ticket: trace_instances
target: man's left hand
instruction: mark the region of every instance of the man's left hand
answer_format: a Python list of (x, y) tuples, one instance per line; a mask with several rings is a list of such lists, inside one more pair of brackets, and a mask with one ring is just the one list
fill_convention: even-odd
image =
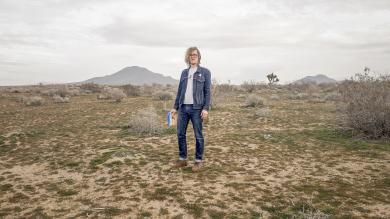
[(208, 116), (208, 111), (206, 110), (202, 110), (201, 114), (201, 118), (202, 120), (207, 118)]

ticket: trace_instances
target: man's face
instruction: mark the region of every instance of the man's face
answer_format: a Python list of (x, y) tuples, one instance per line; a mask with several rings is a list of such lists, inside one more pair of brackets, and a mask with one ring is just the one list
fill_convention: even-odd
[(190, 64), (193, 65), (198, 64), (199, 62), (198, 52), (199, 51), (195, 50), (191, 52), (189, 56), (190, 56)]

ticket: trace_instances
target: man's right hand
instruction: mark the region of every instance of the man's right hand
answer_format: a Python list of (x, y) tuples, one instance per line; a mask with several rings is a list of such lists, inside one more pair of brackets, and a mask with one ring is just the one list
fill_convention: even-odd
[(176, 109), (172, 109), (171, 112), (174, 116), (177, 112)]

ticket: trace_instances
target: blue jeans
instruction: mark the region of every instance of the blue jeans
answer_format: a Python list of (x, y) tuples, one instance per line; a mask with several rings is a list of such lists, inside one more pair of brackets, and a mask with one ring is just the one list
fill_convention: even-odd
[(187, 160), (187, 149), (186, 132), (188, 125), (190, 119), (193, 127), (196, 140), (196, 147), (195, 162), (200, 162), (203, 160), (204, 146), (204, 140), (202, 132), (202, 120), (200, 115), (202, 110), (200, 109), (193, 109), (193, 104), (182, 104), (178, 111), (177, 131), (179, 150), (179, 160)]

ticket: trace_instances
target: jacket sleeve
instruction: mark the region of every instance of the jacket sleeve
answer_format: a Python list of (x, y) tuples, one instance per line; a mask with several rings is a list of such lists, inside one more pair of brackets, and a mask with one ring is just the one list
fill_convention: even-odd
[(205, 81), (204, 91), (205, 99), (205, 103), (203, 107), (203, 109), (208, 111), (210, 106), (211, 96), (211, 74), (208, 70), (208, 74), (204, 75), (206, 76)]
[(175, 102), (173, 108), (177, 110), (178, 110), (179, 106), (179, 100), (182, 87), (182, 82), (181, 84), (183, 76), (183, 72), (182, 71), (181, 76), (179, 82), (179, 84), (176, 97), (175, 100)]

